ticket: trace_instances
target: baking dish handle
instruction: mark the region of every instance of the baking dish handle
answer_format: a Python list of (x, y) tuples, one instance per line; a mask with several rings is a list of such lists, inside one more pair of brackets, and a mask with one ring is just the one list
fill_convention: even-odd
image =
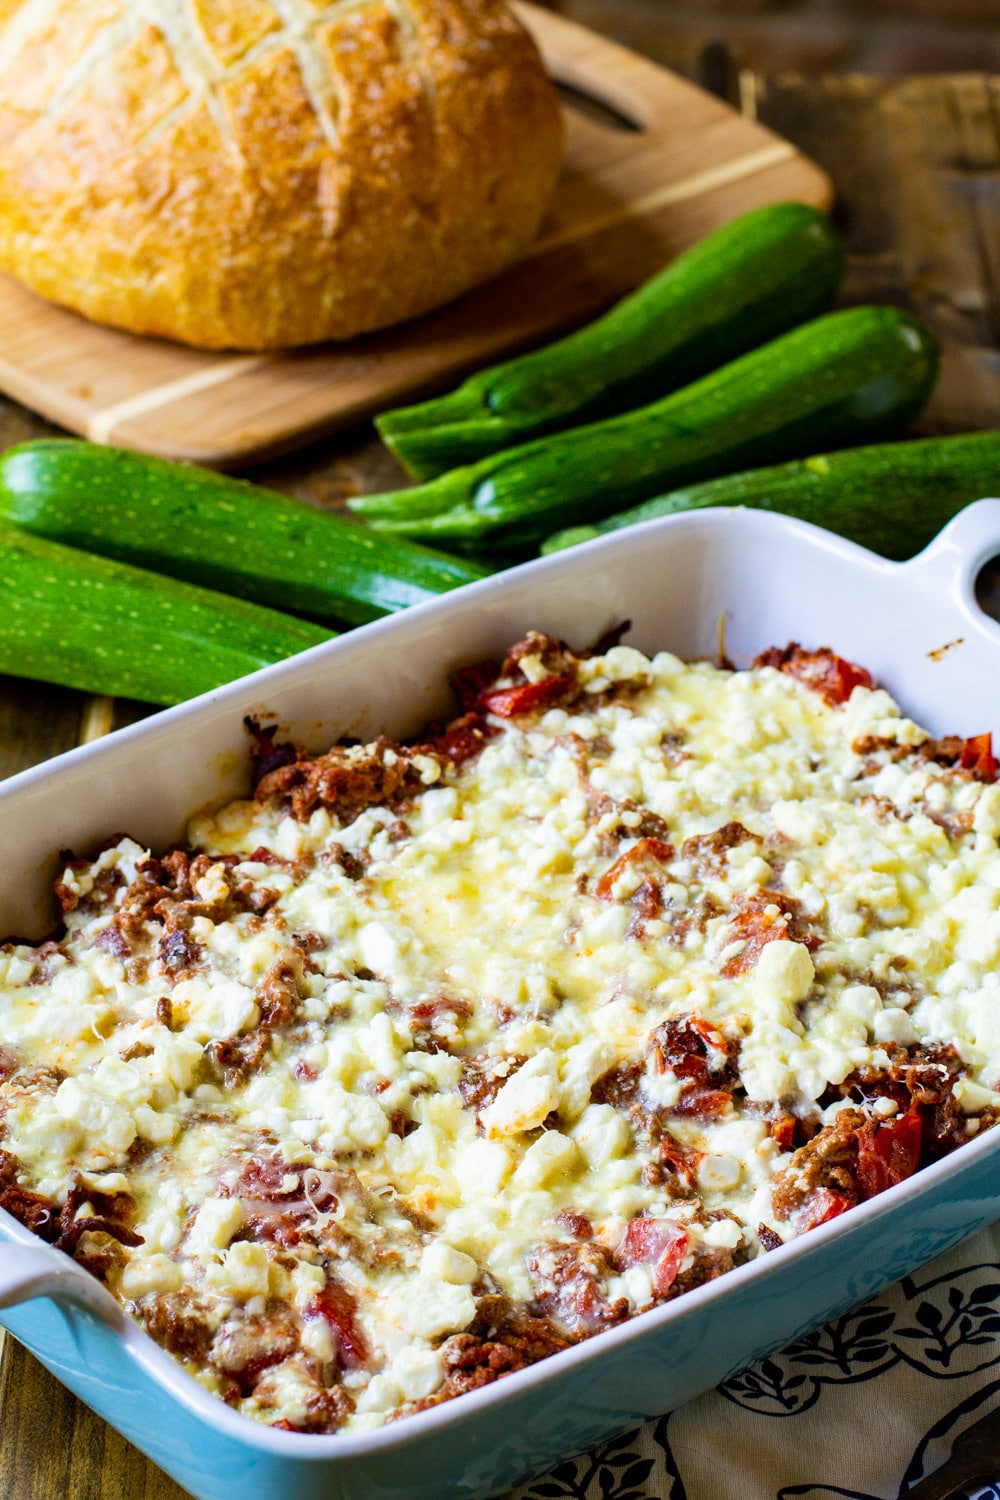
[(1000, 499), (982, 499), (967, 506), (952, 519), (923, 551), (902, 566), (913, 576), (926, 575), (938, 590), (948, 586), (957, 590), (971, 613), (987, 618), (975, 602), (975, 588), (978, 575), (985, 564), (992, 558), (1000, 556)]
[(42, 1244), (35, 1246), (0, 1243), (0, 1310), (14, 1307), (37, 1298), (43, 1297), (85, 1308), (109, 1325), (118, 1324), (121, 1315), (118, 1305), (105, 1288), (80, 1266), (62, 1253)]

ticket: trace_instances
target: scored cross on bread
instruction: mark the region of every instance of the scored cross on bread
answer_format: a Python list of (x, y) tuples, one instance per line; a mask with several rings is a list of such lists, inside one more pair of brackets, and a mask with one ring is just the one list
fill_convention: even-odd
[(516, 260), (534, 238), (558, 172), (562, 138), (558, 103), (532, 41), (498, 0), (97, 0), (0, 0), (0, 266), (41, 294), (97, 320), (206, 347), (271, 348), (349, 336), (406, 319), (451, 299)]

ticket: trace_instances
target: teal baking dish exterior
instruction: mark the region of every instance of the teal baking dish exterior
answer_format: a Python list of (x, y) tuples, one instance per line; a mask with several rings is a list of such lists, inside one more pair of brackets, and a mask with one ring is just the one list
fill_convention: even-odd
[[(1000, 733), (1000, 629), (975, 604), (975, 579), (984, 561), (1000, 552), (1000, 500), (968, 506), (916, 560), (895, 565), (809, 526), (759, 512), (707, 512), (653, 522), (518, 569), (362, 630), (13, 779), (0, 788), (0, 931), (39, 934), (45, 929), (52, 849), (85, 846), (112, 825), (156, 844), (177, 836), (187, 810), (241, 790), (243, 713), (269, 708), (308, 741), (345, 733), (404, 732), (443, 708), (437, 684), (460, 663), (494, 653), (531, 626), (583, 643), (624, 618), (632, 618), (631, 643), (690, 657), (715, 655), (720, 617), (725, 617), (726, 650), (738, 663), (772, 643), (828, 644), (867, 666), (931, 732)], [(273, 1431), (241, 1417), (208, 1394), (138, 1328), (94, 1280), (0, 1211), (0, 1321), (59, 1378), (200, 1500), (223, 1500), (247, 1485), (257, 1500), (476, 1500), (514, 1486), (576, 1452), (696, 1396), (748, 1363), (863, 1300), (1000, 1216), (999, 1129), (850, 1213), (715, 1282), (471, 1395), (368, 1434), (316, 1437)]]

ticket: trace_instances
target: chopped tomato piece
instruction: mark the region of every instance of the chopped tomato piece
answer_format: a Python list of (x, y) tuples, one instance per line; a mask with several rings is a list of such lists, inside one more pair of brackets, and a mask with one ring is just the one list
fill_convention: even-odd
[(842, 704), (849, 699), (855, 687), (873, 688), (873, 680), (866, 670), (838, 656), (828, 648), (805, 650), (795, 642), (784, 649), (773, 648), (759, 656), (754, 662), (754, 666), (769, 666), (801, 681), (818, 693), (831, 706)]
[(636, 1265), (645, 1265), (652, 1269), (653, 1290), (657, 1296), (664, 1296), (676, 1279), (687, 1251), (688, 1237), (687, 1232), (672, 1220), (638, 1217), (630, 1220), (615, 1252), (615, 1263), (621, 1269)]
[(682, 1090), (677, 1101), (666, 1113), (713, 1119), (727, 1113), (732, 1103), (731, 1088), (734, 1081), (733, 1064), (734, 1049), (717, 1029), (698, 1016), (667, 1020), (651, 1031), (647, 1040), (647, 1051), (655, 1071), (660, 1074), (670, 1071), (681, 1082)]
[(698, 1166), (704, 1153), (686, 1149), (665, 1129), (658, 1145), (658, 1153), (659, 1161), (664, 1168), (677, 1174), (688, 1187), (694, 1188)]
[(480, 712), (487, 712), (502, 718), (516, 717), (556, 703), (576, 689), (576, 678), (568, 676), (553, 676), (534, 682), (528, 682), (513, 687), (484, 692), (478, 699), (476, 705)]
[(921, 1119), (917, 1110), (911, 1109), (901, 1117), (880, 1123), (870, 1119), (858, 1133), (858, 1159), (857, 1178), (864, 1199), (868, 1199), (911, 1176), (919, 1166), (923, 1132)]
[(859, 686), (871, 689), (874, 681), (866, 670), (840, 657), (835, 657), (833, 671), (822, 691), (828, 702), (835, 703), (847, 702), (855, 687)]
[(756, 963), (764, 946), (771, 941), (786, 940), (800, 943), (813, 952), (822, 941), (801, 914), (800, 903), (794, 898), (768, 889), (748, 896), (739, 894), (734, 898), (730, 929), (733, 943), (741, 939), (745, 946), (720, 966), (720, 974), (725, 978), (733, 978), (748, 972)]
[(670, 844), (658, 838), (643, 838), (619, 856), (600, 878), (594, 888), (598, 899), (609, 902), (615, 899), (613, 894), (614, 886), (630, 865), (653, 860), (659, 863), (669, 862), (674, 856), (674, 849)]
[(814, 1192), (796, 1217), (797, 1227), (800, 1231), (805, 1232), (838, 1216), (855, 1205), (855, 1200), (844, 1194), (831, 1189), (820, 1187)]
[(427, 747), (432, 752), (456, 765), (461, 765), (475, 758), (483, 749), (487, 741), (501, 731), (486, 723), (478, 713), (470, 712), (442, 727), (436, 727)]
[(716, 1028), (699, 1016), (688, 1016), (663, 1022), (649, 1033), (647, 1048), (652, 1057), (655, 1070), (661, 1075), (669, 1069), (678, 1078), (694, 1080), (700, 1084), (705, 1084), (711, 1071), (720, 1072), (728, 1063), (730, 1050), (726, 1040)]
[(310, 1300), (304, 1310), (304, 1315), (307, 1319), (323, 1318), (336, 1336), (336, 1361), (341, 1369), (356, 1369), (365, 1364), (368, 1358), (368, 1352), (364, 1337), (357, 1325), (355, 1300), (347, 1290), (336, 1282), (328, 1281), (325, 1287)]
[(991, 784), (996, 780), (997, 762), (993, 752), (991, 734), (987, 732), (964, 740), (959, 763), (961, 768), (971, 772), (975, 779)]

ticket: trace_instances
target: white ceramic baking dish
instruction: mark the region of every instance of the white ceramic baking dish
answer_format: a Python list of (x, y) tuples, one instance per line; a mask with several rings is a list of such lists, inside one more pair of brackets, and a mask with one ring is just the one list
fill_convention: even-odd
[[(449, 707), (443, 682), (454, 667), (500, 652), (532, 626), (584, 645), (626, 617), (634, 622), (628, 640), (649, 652), (663, 646), (684, 657), (715, 656), (723, 617), (727, 652), (739, 665), (770, 644), (828, 645), (868, 667), (932, 733), (1000, 733), (1000, 628), (975, 604), (974, 581), (984, 561), (1000, 552), (1000, 501), (987, 499), (963, 511), (923, 554), (905, 565), (891, 564), (813, 527), (764, 513), (712, 511), (650, 523), (518, 569), (360, 631), (19, 776), (0, 787), (0, 932), (39, 937), (51, 923), (49, 891), (56, 849), (86, 848), (117, 829), (159, 846), (180, 836), (191, 809), (245, 790), (247, 769), (243, 714), (269, 712), (314, 746), (342, 734), (406, 733)], [(844, 1310), (1000, 1215), (1000, 1128), (871, 1202), (728, 1276), (479, 1392), (367, 1435), (315, 1437), (275, 1432), (242, 1418), (206, 1393), (140, 1331), (88, 1275), (0, 1212), (0, 1304), (4, 1324), (63, 1381), (199, 1498), (215, 1500), (251, 1485), (255, 1500), (439, 1500), (485, 1496), (514, 1485), (599, 1440), (690, 1399), (751, 1361)]]

